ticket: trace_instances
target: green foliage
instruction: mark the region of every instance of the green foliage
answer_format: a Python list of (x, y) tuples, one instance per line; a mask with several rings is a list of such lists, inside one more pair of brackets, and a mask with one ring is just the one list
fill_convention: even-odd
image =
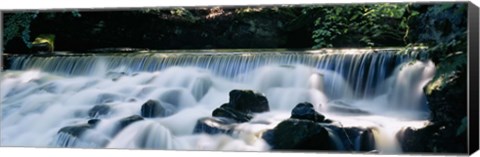
[(165, 16), (174, 17), (190, 23), (194, 23), (201, 19), (199, 17), (195, 15), (189, 10), (182, 7), (178, 7), (178, 8), (167, 9), (163, 8), (151, 9), (144, 9), (139, 11), (139, 13), (143, 16), (148, 15)]
[[(4, 14), (5, 16), (5, 20), (3, 24), (3, 29), (4, 27), (3, 34), (3, 42), (4, 46), (8, 44), (7, 43), (13, 39), (18, 37), (21, 38), (27, 47), (30, 48), (32, 47), (30, 31), (32, 31), (30, 29), (32, 21), (36, 19), (39, 14), (38, 10), (35, 12), (26, 12), (10, 13)], [(71, 13), (73, 17), (77, 17), (77, 18), (81, 17), (81, 13), (76, 10), (72, 10)], [(56, 14), (54, 13), (47, 13), (46, 17), (52, 19), (54, 18)]]
[[(434, 62), (438, 64), (444, 60), (446, 56), (449, 56), (453, 53), (466, 52), (467, 44), (467, 37), (466, 33), (467, 27), (467, 7), (466, 3), (441, 3), (443, 4), (429, 5), (428, 6), (422, 5), (414, 5), (413, 9), (423, 12), (421, 14), (410, 21), (410, 25), (414, 25), (416, 27), (412, 30), (412, 34), (416, 34), (418, 36), (413, 36), (413, 41), (420, 43), (424, 43), (430, 47), (429, 52)], [(455, 62), (461, 62), (460, 60)]]
[(312, 36), (315, 43), (314, 48), (333, 47), (344, 46), (340, 44), (347, 42), (355, 44), (359, 46), (379, 46), (377, 41), (392, 40), (402, 40), (408, 29), (407, 20), (408, 16), (405, 14), (408, 8), (407, 4), (368, 4), (363, 5), (326, 6), (315, 8), (320, 10), (319, 16), (315, 22), (315, 29)]
[(30, 13), (26, 12), (22, 12), (20, 13), (6, 14), (5, 16), (4, 29), (4, 33), (3, 31), (4, 37), (4, 42), (3, 44), (5, 45), (10, 41), (16, 37), (20, 37), (30, 49), (31, 45), (29, 41), (30, 39), (30, 25), (32, 21), (33, 20), (37, 17), (38, 13), (39, 12)]
[(433, 90), (440, 90), (454, 78), (459, 77), (458, 75), (466, 75), (467, 59), (467, 7), (466, 3), (441, 3), (443, 4), (429, 5), (415, 5), (411, 8), (423, 13), (409, 21), (411, 25), (415, 25), (416, 27), (412, 29), (412, 34), (416, 34), (416, 36), (412, 36), (412, 40), (426, 45), (430, 48), (427, 51), (431, 59), (436, 65), (436, 73), (433, 79), (427, 86), (427, 95)]

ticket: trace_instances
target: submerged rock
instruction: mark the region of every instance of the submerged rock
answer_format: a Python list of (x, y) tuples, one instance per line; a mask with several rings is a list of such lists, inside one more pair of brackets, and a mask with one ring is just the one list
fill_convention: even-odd
[(193, 134), (194, 133), (198, 133), (217, 134), (223, 133), (227, 134), (231, 134), (232, 133), (234, 129), (234, 125), (236, 122), (230, 119), (224, 118), (211, 117), (207, 117), (198, 120), (194, 128)]
[(78, 137), (82, 135), (83, 133), (89, 129), (91, 129), (95, 126), (90, 124), (86, 123), (88, 124), (82, 124), (71, 126), (67, 126), (60, 129), (57, 133), (63, 133), (68, 134), (74, 137)]
[(109, 93), (101, 93), (103, 94), (99, 94), (96, 99), (95, 103), (96, 105), (100, 105), (110, 103), (115, 101), (119, 101), (123, 100), (123, 97), (117, 94)]
[(360, 109), (352, 106), (344, 102), (340, 101), (332, 101), (334, 102), (330, 102), (328, 106), (328, 111), (330, 112), (334, 112), (338, 114), (347, 115), (370, 115), (371, 113), (367, 111), (363, 110)]
[(89, 129), (92, 129), (102, 120), (98, 119), (91, 119), (87, 121), (88, 122), (84, 124), (80, 124), (71, 126), (67, 126), (60, 129), (57, 133), (64, 133), (69, 135), (73, 137), (78, 137), (82, 135), (83, 133)]
[(129, 75), (125, 72), (119, 72), (113, 71), (109, 71), (106, 75), (107, 78), (111, 78), (113, 80), (111, 81), (116, 81), (120, 79), (122, 77), (127, 76)]
[(143, 120), (144, 118), (138, 115), (131, 115), (133, 116), (126, 117), (122, 119), (118, 122), (119, 126), (118, 124), (119, 128), (116, 130), (121, 130), (131, 124), (135, 122)]
[(143, 104), (141, 108), (141, 116), (149, 118), (158, 117), (164, 117), (172, 115), (174, 112), (174, 107), (171, 106), (165, 103), (161, 103), (157, 101), (153, 100), (149, 100)]
[(228, 107), (228, 104), (225, 104), (220, 107), (216, 109), (212, 112), (212, 116), (215, 117), (221, 117), (230, 118), (237, 121), (238, 122), (247, 122), (249, 121), (254, 117), (250, 114), (246, 113), (236, 110), (232, 108)]
[(110, 112), (111, 108), (110, 106), (106, 105), (96, 105), (88, 111), (88, 113), (89, 117), (93, 118), (101, 116), (106, 115)]
[(91, 125), (95, 126), (102, 120), (98, 119), (90, 119), (87, 123)]
[(229, 101), (228, 106), (242, 112), (247, 112), (247, 113), (251, 112), (256, 113), (266, 112), (269, 111), (269, 106), (267, 98), (262, 94), (249, 90), (235, 90), (237, 89), (230, 91), (229, 96), (230, 97)]
[(196, 101), (200, 101), (207, 93), (213, 84), (213, 81), (208, 77), (198, 77), (192, 84), (191, 88), (191, 92)]
[[(94, 129), (96, 125), (97, 125), (102, 121), (99, 119), (91, 119), (86, 122), (88, 123), (69, 126), (63, 127), (57, 132), (58, 138), (56, 142), (56, 145), (64, 147), (70, 147), (80, 143), (89, 143), (97, 140), (103, 143), (95, 143), (99, 146), (104, 146), (108, 142), (108, 138), (111, 138), (113, 137), (125, 128), (131, 124), (138, 121), (143, 120), (142, 116), (134, 115), (132, 116), (126, 117), (118, 121), (116, 126), (111, 134), (100, 135), (103, 137), (95, 137), (95, 139), (85, 138), (86, 137), (81, 138), (84, 133), (91, 129)], [(99, 139), (101, 138), (107, 138), (107, 139)]]
[(316, 122), (324, 122), (325, 118), (326, 117), (320, 114), (321, 113), (316, 112), (312, 104), (308, 102), (303, 102), (305, 103), (300, 103), (296, 105), (293, 109), (291, 113), (291, 118), (299, 119), (310, 120)]
[(367, 128), (367, 129), (359, 127), (344, 127), (340, 125), (325, 124), (324, 127), (330, 132), (332, 140), (335, 144), (335, 149), (339, 151), (354, 151), (365, 152), (372, 151), (376, 149), (375, 139), (371, 128)]

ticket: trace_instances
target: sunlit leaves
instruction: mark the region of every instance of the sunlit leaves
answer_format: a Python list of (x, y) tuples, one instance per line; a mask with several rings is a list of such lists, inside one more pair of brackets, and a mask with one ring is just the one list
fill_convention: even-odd
[[(383, 40), (387, 38), (392, 39), (402, 40), (407, 31), (407, 19), (405, 14), (408, 4), (367, 4), (365, 5), (354, 5), (332, 6), (324, 6), (318, 7), (321, 11), (315, 23), (316, 30), (313, 31), (312, 37), (314, 40), (315, 44), (314, 48), (331, 47), (340, 46), (334, 44), (345, 40), (352, 40), (358, 43), (355, 44), (366, 46), (376, 46), (378, 40)], [(396, 25), (392, 25), (393, 22)]]

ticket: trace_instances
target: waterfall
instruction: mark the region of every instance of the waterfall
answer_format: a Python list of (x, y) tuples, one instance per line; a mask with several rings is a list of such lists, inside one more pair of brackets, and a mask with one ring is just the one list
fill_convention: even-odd
[[(2, 107), (1, 146), (10, 146), (92, 147), (194, 150), (244, 150), (263, 151), (269, 149), (268, 145), (257, 136), (265, 130), (272, 128), (281, 121), (289, 117), (289, 112), (299, 102), (311, 102), (317, 110), (329, 118), (340, 121), (344, 126), (367, 127), (379, 128), (373, 132), (376, 137), (393, 136), (396, 130), (404, 126), (412, 126), (423, 122), (428, 114), (422, 88), (433, 76), (435, 67), (431, 61), (427, 60), (420, 51), (400, 54), (396, 49), (377, 50), (352, 49), (350, 50), (282, 52), (216, 52), (93, 54), (46, 56), (11, 56), (11, 69), (1, 73), (1, 103)], [(248, 123), (236, 126), (236, 132), (233, 136), (219, 135), (192, 134), (193, 128), (198, 119), (211, 116), (213, 110), (229, 100), (228, 92), (233, 89), (251, 89), (264, 93), (269, 102), (271, 111), (257, 115)], [(127, 116), (140, 115), (142, 104), (151, 99), (166, 104), (172, 114), (166, 117), (151, 118), (131, 124), (120, 130), (117, 130)], [(65, 126), (81, 126), (89, 130), (78, 136), (57, 132)], [(377, 141), (394, 146), (382, 148), (385, 152), (398, 152), (395, 142)], [(338, 133), (330, 132), (333, 142), (338, 143)], [(93, 118), (101, 119), (99, 123), (83, 124)], [(359, 148), (358, 139), (352, 138), (353, 148)], [(361, 112), (368, 112), (370, 115), (356, 115)], [(93, 111), (95, 107), (104, 110)]]
[[(114, 77), (136, 74), (140, 72), (151, 72), (160, 71), (174, 66), (183, 67), (195, 67), (205, 69), (218, 76), (224, 77), (238, 81), (248, 81), (249, 76), (239, 77), (239, 75), (267, 65), (281, 65), (283, 69), (299, 64), (314, 68), (322, 72), (327, 85), (326, 90), (333, 91), (338, 88), (345, 89), (345, 84), (336, 79), (342, 79), (349, 83), (351, 90), (358, 97), (369, 97), (375, 94), (377, 85), (391, 75), (395, 68), (400, 64), (423, 57), (421, 52), (415, 51), (405, 54), (398, 54), (397, 50), (359, 50), (355, 51), (349, 50), (339, 50), (328, 52), (263, 52), (193, 53), (150, 53), (116, 54), (76, 55), (50, 56), (19, 56), (12, 59), (11, 70), (24, 70), (35, 69), (52, 73), (64, 76), (76, 76), (83, 75), (94, 76), (102, 73)], [(350, 90), (345, 90), (328, 93), (330, 97), (340, 98), (344, 95), (340, 93), (350, 92)]]

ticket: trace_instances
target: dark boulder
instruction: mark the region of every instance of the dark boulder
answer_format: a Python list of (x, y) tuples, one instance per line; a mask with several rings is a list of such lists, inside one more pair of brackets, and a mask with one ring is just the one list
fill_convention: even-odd
[(156, 117), (164, 117), (172, 115), (174, 112), (174, 107), (171, 106), (165, 103), (161, 103), (157, 101), (153, 100), (149, 100), (143, 104), (141, 108), (141, 116), (149, 118)]
[[(436, 76), (424, 87), (424, 91), (427, 101), (428, 108), (430, 111), (430, 125), (417, 129), (405, 129), (401, 134), (399, 140), (405, 152), (437, 152), (460, 153), (466, 153), (468, 150), (468, 137), (461, 128), (463, 120), (467, 115), (468, 102), (467, 99), (467, 91), (468, 83), (467, 66), (460, 66), (456, 68), (448, 71), (444, 70), (436, 74)], [(444, 69), (449, 66), (450, 62), (442, 62), (437, 65), (437, 69)]]
[(366, 151), (370, 152), (375, 151), (376, 148), (375, 139), (372, 129), (367, 129), (363, 131), (362, 131), (360, 135), (360, 142), (359, 151)]
[(230, 98), (229, 102), (222, 105), (216, 109), (212, 112), (212, 116), (216, 117), (220, 117), (229, 118), (234, 120), (238, 122), (247, 122), (254, 118), (252, 114), (257, 113), (265, 112), (269, 111), (268, 101), (263, 94), (254, 92), (250, 90), (232, 90), (229, 94)]
[(106, 115), (110, 112), (111, 108), (110, 106), (106, 105), (96, 105), (88, 111), (88, 113), (89, 117), (94, 118), (101, 116)]
[(325, 118), (326, 117), (320, 114), (321, 113), (316, 112), (312, 104), (307, 102), (303, 102), (305, 103), (300, 103), (296, 105), (292, 111), (291, 116), (291, 118), (299, 119), (310, 120), (316, 122), (324, 122)]
[(421, 129), (413, 129), (409, 127), (406, 128), (402, 130), (396, 134), (396, 137), (400, 144), (403, 151), (406, 152), (415, 152), (419, 153), (432, 152), (431, 148), (429, 148), (429, 140), (433, 139), (434, 134), (438, 135), (439, 134), (434, 132), (437, 130), (438, 126), (431, 125)]
[[(273, 130), (273, 139), (270, 139), (272, 147), (272, 149), (277, 150), (334, 150), (335, 148), (334, 144), (332, 143), (327, 130), (321, 125), (317, 123), (308, 120), (294, 119), (288, 119), (278, 124)], [(267, 137), (268, 134), (262, 137)]]
[[(426, 96), (428, 106), (431, 112), (431, 122), (436, 123), (441, 123), (449, 125), (456, 125), (460, 124), (463, 117), (467, 116), (467, 82), (466, 70), (464, 71), (459, 71), (448, 73), (444, 75), (446, 77), (439, 77), (433, 80), (426, 85), (424, 89)], [(447, 65), (441, 65), (444, 66), (449, 66)]]
[(265, 112), (269, 111), (269, 106), (267, 98), (262, 94), (249, 90), (231, 90), (229, 94), (230, 99), (229, 100), (229, 107), (230, 107), (242, 112), (247, 112), (247, 113), (251, 112), (258, 113)]
[(83, 134), (89, 130), (93, 129), (96, 124), (93, 120), (90, 124), (91, 119), (89, 122), (90, 123), (63, 127), (57, 133), (57, 134), (52, 142), (53, 145), (59, 147), (71, 147), (86, 146), (81, 144), (86, 144), (90, 142), (85, 140), (82, 137)]
[(223, 104), (222, 106), (216, 109), (212, 112), (212, 116), (215, 117), (221, 117), (230, 118), (237, 121), (238, 122), (246, 122), (250, 121), (253, 117), (251, 114), (245, 113), (234, 109), (229, 107), (228, 104)]
[(274, 139), (273, 134), (273, 129), (269, 129), (269, 130), (264, 131), (262, 134), (261, 138), (265, 140), (264, 141), (268, 143), (269, 145), (273, 146), (274, 144), (273, 137)]
[(236, 122), (230, 119), (226, 118), (205, 117), (198, 120), (194, 128), (193, 134), (194, 133), (195, 134), (200, 133), (215, 134), (219, 134), (223, 133), (226, 134), (230, 134), (234, 131), (234, 126)]
[(400, 144), (404, 152), (410, 152), (423, 153), (428, 152), (451, 153), (464, 153), (467, 151), (467, 147), (465, 146), (467, 142), (467, 138), (466, 134), (458, 134), (457, 130), (459, 126), (451, 126), (438, 124), (434, 123), (430, 123), (430, 124), (422, 128), (414, 129), (408, 127), (397, 133), (396, 137)]
[(357, 151), (366, 152), (375, 150), (375, 140), (371, 129), (367, 129), (355, 127), (347, 127), (339, 126), (327, 123), (320, 123), (307, 119), (302, 119), (290, 118), (279, 123), (274, 129), (265, 131), (262, 135), (262, 138), (275, 150), (324, 150), (347, 151)]

